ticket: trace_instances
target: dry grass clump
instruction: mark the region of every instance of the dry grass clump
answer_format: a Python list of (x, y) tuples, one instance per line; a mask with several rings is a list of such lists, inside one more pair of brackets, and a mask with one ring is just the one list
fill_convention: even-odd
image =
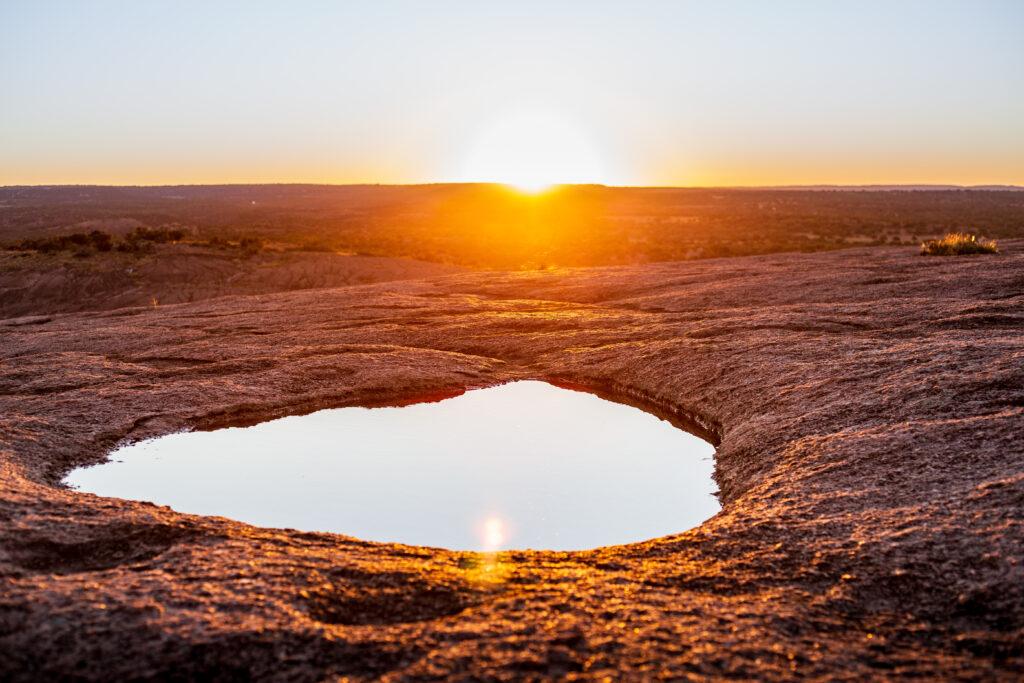
[(995, 242), (958, 232), (948, 234), (940, 240), (930, 240), (922, 243), (921, 255), (959, 255), (968, 254), (999, 253)]

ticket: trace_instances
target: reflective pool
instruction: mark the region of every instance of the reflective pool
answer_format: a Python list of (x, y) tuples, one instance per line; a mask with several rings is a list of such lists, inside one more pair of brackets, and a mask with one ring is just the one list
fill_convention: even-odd
[(696, 527), (719, 510), (712, 478), (714, 448), (704, 441), (638, 409), (534, 380), (469, 392), (440, 402), (383, 408), (350, 407), (279, 419), (248, 427), (175, 434), (127, 446), (112, 453), (110, 462), (72, 471), (64, 481), (79, 490), (107, 496), (150, 501), (187, 513), (222, 516), (261, 526), (340, 533), (368, 540), (486, 551), (515, 548), (573, 550), (645, 540)]

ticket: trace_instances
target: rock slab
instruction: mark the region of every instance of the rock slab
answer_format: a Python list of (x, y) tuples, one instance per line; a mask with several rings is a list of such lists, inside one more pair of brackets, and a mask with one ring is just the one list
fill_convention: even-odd
[[(757, 679), (948, 678), (1017, 680), (1024, 670), (1024, 242), (1008, 242), (992, 257), (922, 258), (913, 249), (862, 249), (612, 268), (521, 273), (464, 273), (427, 279), (215, 299), (189, 304), (8, 318), (0, 321), (0, 674), (3, 680), (173, 678), (303, 680)], [(478, 387), (526, 378), (548, 380), (637, 405), (715, 442), (722, 512), (699, 528), (651, 541), (576, 553), (517, 551), (494, 556), (383, 544), (336, 535), (251, 527), (228, 519), (191, 516), (143, 502), (104, 498), (63, 489), (59, 479), (71, 468), (101, 461), (115, 444), (183, 429), (210, 429), (331, 407), (436, 399)]]

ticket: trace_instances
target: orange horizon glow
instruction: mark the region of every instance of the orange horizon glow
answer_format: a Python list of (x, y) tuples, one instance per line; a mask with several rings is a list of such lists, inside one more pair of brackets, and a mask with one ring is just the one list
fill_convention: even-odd
[(453, 179), (442, 174), (410, 173), (393, 166), (339, 166), (313, 165), (305, 168), (293, 165), (208, 164), (193, 168), (144, 167), (100, 169), (66, 167), (57, 172), (47, 168), (12, 170), (0, 168), (0, 186), (49, 186), (72, 185), (128, 186), (224, 185), (267, 184), (360, 185), (416, 185), (446, 183), (483, 183), (504, 185), (526, 195), (543, 194), (560, 185), (597, 184), (613, 187), (743, 188), (831, 185), (840, 186), (901, 185), (943, 185), (958, 186), (997, 185), (1024, 186), (1024, 173), (1016, 159), (980, 166), (967, 163), (953, 164), (948, 169), (927, 163), (887, 166), (884, 171), (876, 171), (869, 163), (852, 163), (846, 168), (831, 165), (815, 171), (784, 164), (750, 163), (746, 166), (709, 162), (701, 169), (693, 159), (675, 164), (665, 164), (661, 172), (628, 174), (605, 182), (599, 180), (544, 178), (537, 180), (504, 181), (500, 178), (463, 176)]
[[(192, 179), (104, 179), (94, 180), (72, 179), (45, 180), (33, 178), (23, 181), (0, 181), (0, 187), (158, 187), (236, 185), (312, 185), (335, 186), (359, 185), (401, 186), (448, 184), (501, 184), (523, 198), (546, 197), (559, 187), (593, 183), (557, 183), (532, 187), (504, 183), (464, 181), (457, 182), (437, 180), (383, 182), (378, 180), (326, 180), (317, 177), (283, 180), (277, 178), (265, 179), (260, 176), (256, 178), (235, 177), (200, 180)], [(603, 186), (639, 189), (646, 188), (703, 189), (784, 189), (794, 187), (847, 187), (851, 188), (879, 186), (906, 187), (922, 186), (973, 187), (1024, 187), (1024, 179), (1017, 181), (983, 179), (954, 181), (945, 179), (927, 180), (800, 180), (731, 182), (721, 181), (695, 182), (663, 182), (632, 184), (599, 184)]]

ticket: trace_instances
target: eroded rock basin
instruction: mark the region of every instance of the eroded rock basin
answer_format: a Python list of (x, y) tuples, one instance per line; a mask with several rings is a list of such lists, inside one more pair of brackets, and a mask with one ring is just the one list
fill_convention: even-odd
[(260, 526), (340, 533), (369, 540), (482, 551), (522, 548), (574, 550), (646, 540), (695, 527), (721, 509), (714, 495), (712, 445), (639, 409), (537, 381), (522, 381), (468, 393), (438, 402), (378, 408), (347, 407), (282, 418), (248, 427), (175, 434), (126, 446), (112, 453), (110, 462), (73, 471), (65, 481), (77, 489), (107, 496), (150, 501), (187, 513), (223, 516)]

